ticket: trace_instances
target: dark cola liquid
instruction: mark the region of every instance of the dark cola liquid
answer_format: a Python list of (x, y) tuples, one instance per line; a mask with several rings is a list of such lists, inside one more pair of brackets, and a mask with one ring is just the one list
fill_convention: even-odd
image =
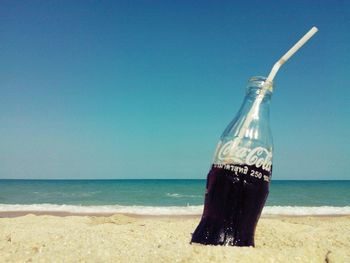
[(269, 182), (271, 173), (255, 167), (246, 165), (213, 165), (207, 177), (207, 182), (203, 215), (199, 224), (193, 234), (191, 242), (209, 245), (254, 246), (254, 235), (256, 226), (267, 197), (269, 192)]

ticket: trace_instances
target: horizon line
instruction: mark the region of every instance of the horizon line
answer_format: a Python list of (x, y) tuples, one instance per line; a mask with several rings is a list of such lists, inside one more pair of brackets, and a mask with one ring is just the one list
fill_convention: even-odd
[[(10, 181), (23, 180), (44, 181), (90, 181), (96, 181), (100, 180), (100, 181), (121, 180), (206, 180), (206, 178), (153, 178), (80, 178), (82, 179), (76, 178), (50, 178), (46, 179), (40, 178), (0, 178), (0, 181), (6, 181), (4, 180)], [(274, 179), (270, 181), (275, 181), (350, 181), (350, 179)]]

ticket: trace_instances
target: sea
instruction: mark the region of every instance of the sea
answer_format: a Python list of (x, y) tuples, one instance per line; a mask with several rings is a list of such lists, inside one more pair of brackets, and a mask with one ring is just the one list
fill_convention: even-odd
[[(0, 212), (21, 211), (26, 211), (84, 213), (123, 213), (145, 215), (202, 215), (206, 180), (154, 180), (0, 180)], [(295, 216), (312, 215), (350, 215), (350, 181), (337, 181), (275, 180), (270, 183), (270, 192), (265, 206), (263, 210), (263, 215), (291, 215)]]

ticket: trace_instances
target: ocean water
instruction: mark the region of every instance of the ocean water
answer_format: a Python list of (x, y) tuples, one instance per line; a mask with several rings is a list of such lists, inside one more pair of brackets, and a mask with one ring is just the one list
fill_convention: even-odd
[[(202, 214), (206, 180), (0, 180), (0, 211), (62, 211), (80, 213), (114, 212), (159, 215), (173, 215)], [(263, 214), (306, 215), (350, 214), (350, 181), (279, 181), (275, 180), (270, 183), (270, 193)]]

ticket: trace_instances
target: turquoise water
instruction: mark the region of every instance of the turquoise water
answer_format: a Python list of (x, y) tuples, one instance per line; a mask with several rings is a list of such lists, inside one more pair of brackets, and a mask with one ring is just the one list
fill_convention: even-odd
[[(42, 203), (61, 204), (84, 205), (110, 205), (114, 204), (125, 205), (144, 205), (155, 206), (184, 205), (202, 205), (205, 188), (205, 180), (0, 180), (0, 204), (38, 204)], [(326, 205), (333, 206), (345, 206), (350, 205), (350, 181), (273, 181), (270, 186), (270, 193), (267, 201), (267, 205), (314, 206)]]
[[(14, 210), (14, 204), (16, 210), (21, 210), (22, 205), (35, 205), (36, 209), (53, 209), (49, 205), (71, 205), (70, 209), (77, 206), (94, 206), (98, 212), (98, 207), (108, 206), (129, 207), (139, 206), (156, 208), (173, 206), (182, 207), (194, 206), (201, 207), (203, 204), (205, 188), (205, 180), (0, 180), (0, 211)], [(350, 206), (350, 181), (272, 181), (270, 187), (270, 192), (266, 206), (273, 206), (314, 207), (326, 206), (331, 207), (345, 207)], [(23, 206), (23, 210), (28, 209), (28, 206)], [(199, 207), (196, 211), (200, 211)], [(103, 209), (110, 209), (106, 207)]]

